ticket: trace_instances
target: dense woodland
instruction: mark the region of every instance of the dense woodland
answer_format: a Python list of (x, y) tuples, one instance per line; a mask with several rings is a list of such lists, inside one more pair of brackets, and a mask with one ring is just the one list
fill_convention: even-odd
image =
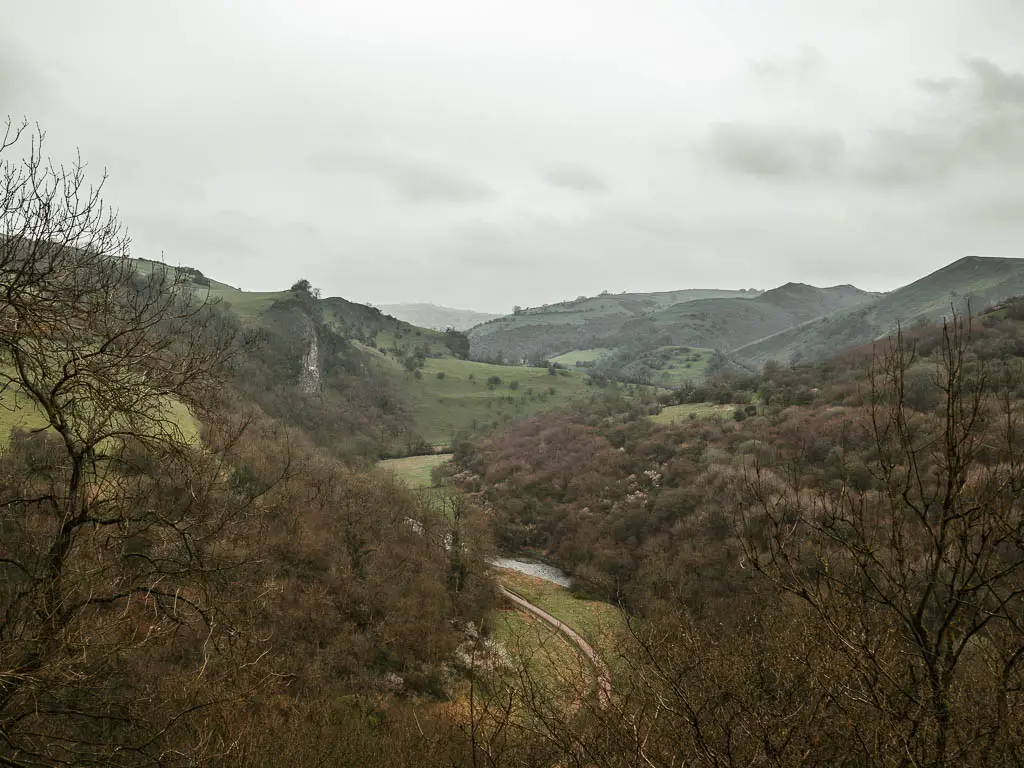
[[(1020, 427), (1024, 341), (1024, 299), (932, 325), (817, 363), (738, 370), (719, 359), (705, 382), (667, 391), (606, 386), (584, 404), (460, 439), (440, 494), (419, 495), (369, 466), (384, 445), (408, 428), (399, 392), (368, 363), (374, 338), (323, 315), (331, 306), (299, 282), (255, 321), (244, 321), (199, 289), (201, 274), (132, 262), (124, 230), (79, 167), (48, 165), (37, 139), (20, 160), (6, 160), (0, 199), (0, 379), (7, 409), (37, 413), (43, 427), (14, 431), (0, 456), (0, 762), (9, 766), (426, 765), (449, 766), (1017, 765), (1024, 762), (1024, 439)], [(577, 690), (554, 689), (531, 664), (503, 657), (493, 641), (499, 597), (488, 562), (494, 551), (538, 553), (573, 574), (576, 592), (615, 604), (627, 629), (607, 661), (614, 692), (604, 700), (582, 675)], [(659, 426), (648, 417), (668, 406), (708, 402), (730, 405), (732, 415)], [(4, 157), (26, 145), (28, 129), (14, 124), (3, 141)], [(319, 387), (305, 386), (311, 337), (317, 342)], [(408, 353), (411, 376), (429, 350), (423, 340)], [(468, 352), (464, 336), (442, 340), (458, 356)]]

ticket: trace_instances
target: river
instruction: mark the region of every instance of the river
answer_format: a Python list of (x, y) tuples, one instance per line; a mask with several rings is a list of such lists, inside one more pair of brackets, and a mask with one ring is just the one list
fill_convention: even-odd
[(570, 587), (571, 579), (567, 574), (555, 567), (534, 561), (503, 557), (491, 561), (491, 565), (498, 568), (510, 569), (549, 581), (565, 588)]

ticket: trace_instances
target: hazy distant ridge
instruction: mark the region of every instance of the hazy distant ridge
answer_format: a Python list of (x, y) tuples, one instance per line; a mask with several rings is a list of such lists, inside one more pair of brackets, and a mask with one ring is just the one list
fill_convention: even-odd
[(1024, 294), (1024, 259), (969, 256), (958, 260), (918, 280), (857, 307), (841, 309), (826, 316), (763, 338), (732, 350), (733, 357), (748, 363), (758, 365), (773, 359), (786, 362), (796, 359), (817, 359), (887, 336), (900, 324), (907, 326), (920, 322), (932, 322), (950, 314), (951, 310), (966, 311), (969, 304), (972, 311), (979, 312), (991, 305), (1013, 296)]
[(400, 304), (377, 305), (383, 313), (416, 326), (437, 330), (443, 330), (450, 327), (462, 331), (489, 320), (500, 317), (500, 315), (469, 310), (452, 308), (426, 303)]

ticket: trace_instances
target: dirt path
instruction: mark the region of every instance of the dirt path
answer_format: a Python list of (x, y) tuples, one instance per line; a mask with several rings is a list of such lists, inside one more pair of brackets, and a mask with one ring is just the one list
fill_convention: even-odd
[(597, 682), (597, 696), (599, 706), (603, 709), (610, 705), (612, 688), (610, 672), (593, 647), (571, 627), (509, 589), (499, 585), (502, 595), (513, 603), (544, 621), (571, 641), (584, 655), (588, 659), (594, 670)]

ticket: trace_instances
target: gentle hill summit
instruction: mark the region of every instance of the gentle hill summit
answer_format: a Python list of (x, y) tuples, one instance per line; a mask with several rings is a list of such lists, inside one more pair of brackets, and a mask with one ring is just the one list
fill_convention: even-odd
[(756, 300), (761, 303), (782, 307), (791, 317), (804, 321), (819, 317), (842, 308), (858, 306), (882, 294), (873, 294), (850, 285), (844, 285), (820, 288), (801, 283), (790, 282), (764, 293)]
[(410, 304), (391, 304), (377, 305), (381, 311), (398, 319), (419, 327), (436, 330), (443, 330), (450, 328), (460, 331), (465, 331), (476, 325), (501, 316), (499, 314), (479, 312), (474, 310), (457, 309), (426, 303), (414, 303)]
[(753, 298), (707, 299), (676, 305), (636, 321), (623, 329), (638, 335), (647, 332), (677, 345), (682, 344), (726, 351), (773, 333), (792, 327), (843, 308), (858, 306), (873, 299), (875, 295), (852, 287), (822, 288), (796, 283), (789, 283)]
[(866, 343), (890, 334), (899, 324), (906, 326), (938, 320), (950, 314), (951, 309), (979, 312), (991, 305), (1010, 297), (1024, 293), (1024, 259), (969, 256), (952, 263), (912, 283), (860, 305), (849, 306), (795, 328), (786, 329), (734, 349), (731, 356), (748, 364), (759, 365), (768, 360), (820, 359), (846, 348)]

